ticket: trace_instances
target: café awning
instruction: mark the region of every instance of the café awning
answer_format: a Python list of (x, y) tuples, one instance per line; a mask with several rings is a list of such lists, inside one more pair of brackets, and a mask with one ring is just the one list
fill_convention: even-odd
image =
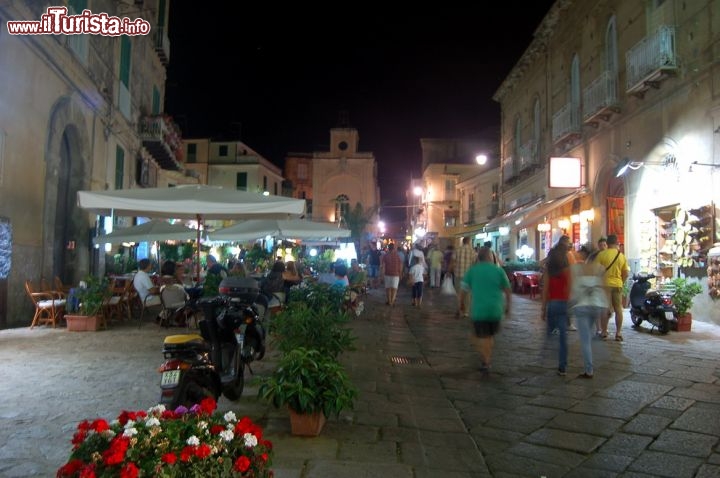
[(588, 193), (587, 188), (581, 188), (571, 193), (555, 198), (546, 200), (538, 199), (530, 203), (509, 211), (504, 214), (493, 219), (485, 226), (486, 230), (490, 228), (495, 228), (505, 226), (512, 228), (523, 228), (541, 220), (555, 210), (575, 199), (583, 196)]

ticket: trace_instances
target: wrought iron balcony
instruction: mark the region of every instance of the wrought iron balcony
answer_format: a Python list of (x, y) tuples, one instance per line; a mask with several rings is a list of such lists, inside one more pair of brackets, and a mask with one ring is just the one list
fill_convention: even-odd
[(503, 182), (508, 183), (513, 182), (517, 178), (518, 174), (518, 168), (515, 160), (511, 157), (506, 157), (503, 161), (502, 166)]
[(611, 115), (620, 111), (617, 90), (617, 75), (609, 70), (605, 70), (593, 81), (586, 87), (583, 93), (583, 122), (587, 124), (592, 123), (599, 119), (607, 122)]
[(181, 136), (180, 130), (170, 118), (164, 115), (157, 115), (155, 116), (148, 116), (141, 118), (139, 125), (139, 135), (143, 145), (156, 161), (163, 169), (174, 170), (179, 170), (183, 168), (180, 162), (182, 153)]
[(154, 38), (153, 36), (154, 46), (155, 50), (160, 60), (163, 65), (167, 65), (169, 63), (170, 53), (170, 43), (166, 27), (157, 26), (154, 30)]
[(566, 104), (557, 112), (553, 115), (552, 126), (552, 138), (554, 143), (558, 143), (581, 135), (581, 126), (579, 118), (580, 109), (579, 106), (570, 102)]
[(521, 172), (531, 168), (538, 165), (538, 157), (536, 143), (534, 140), (529, 140), (519, 148), (519, 171)]
[(675, 34), (675, 28), (668, 26), (662, 26), (655, 33), (644, 38), (629, 50), (626, 54), (627, 93), (641, 96), (651, 87), (658, 88), (660, 82), (677, 69), (677, 64)]

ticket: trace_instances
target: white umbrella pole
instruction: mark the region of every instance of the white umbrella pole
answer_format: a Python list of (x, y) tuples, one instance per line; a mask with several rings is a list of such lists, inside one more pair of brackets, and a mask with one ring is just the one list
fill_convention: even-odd
[(197, 224), (198, 224), (196, 245), (197, 247), (196, 260), (196, 283), (199, 284), (200, 282), (200, 259), (201, 233), (202, 217), (198, 213), (197, 218)]

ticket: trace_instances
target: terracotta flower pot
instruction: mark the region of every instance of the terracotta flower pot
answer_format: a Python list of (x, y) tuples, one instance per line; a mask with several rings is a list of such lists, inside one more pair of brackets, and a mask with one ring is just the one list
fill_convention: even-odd
[(291, 434), (298, 436), (318, 436), (320, 433), (326, 421), (326, 418), (322, 412), (318, 412), (311, 414), (301, 414), (289, 408), (291, 427)]
[(690, 331), (692, 324), (692, 315), (689, 311), (685, 315), (681, 316), (676, 316), (676, 320), (671, 323), (671, 328), (676, 331), (682, 332), (683, 331)]
[(95, 331), (99, 330), (100, 324), (100, 317), (96, 315), (91, 316), (79, 315), (72, 315), (66, 314), (65, 317), (67, 324), (67, 331)]

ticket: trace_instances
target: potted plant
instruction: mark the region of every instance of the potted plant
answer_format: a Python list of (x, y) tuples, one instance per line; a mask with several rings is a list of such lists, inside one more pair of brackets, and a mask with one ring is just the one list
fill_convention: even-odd
[(292, 435), (317, 436), (321, 431), (327, 417), (338, 416), (342, 410), (352, 408), (357, 392), (341, 364), (330, 356), (317, 350), (302, 347), (293, 350), (282, 356), (276, 369), (270, 376), (259, 378), (258, 396), (269, 401), (276, 407), (287, 406), (290, 413)]
[(190, 408), (180, 407), (174, 410), (168, 410), (161, 404), (144, 411), (123, 411), (116, 420), (108, 421), (101, 418), (81, 421), (72, 439), (73, 448), (69, 459), (57, 472), (57, 478), (106, 477), (239, 477), (269, 478), (274, 474), (270, 468), (272, 457), (272, 443), (264, 439), (262, 429), (247, 417), (238, 419), (233, 411), (222, 413), (216, 411), (216, 403), (212, 398), (206, 398), (201, 403)]
[(678, 331), (689, 331), (691, 327), (692, 317), (690, 310), (692, 306), (694, 297), (702, 292), (702, 287), (697, 282), (690, 282), (685, 278), (675, 278), (670, 283), (674, 286), (675, 290), (672, 298), (673, 303), (677, 310), (677, 321), (674, 325)]
[(100, 278), (92, 276), (89, 276), (85, 281), (81, 282), (80, 287), (74, 289), (74, 296), (71, 302), (79, 304), (77, 310), (71, 310), (65, 315), (68, 331), (95, 331), (99, 329), (103, 321), (102, 312), (102, 306), (107, 297), (111, 294), (108, 279), (104, 277)]

